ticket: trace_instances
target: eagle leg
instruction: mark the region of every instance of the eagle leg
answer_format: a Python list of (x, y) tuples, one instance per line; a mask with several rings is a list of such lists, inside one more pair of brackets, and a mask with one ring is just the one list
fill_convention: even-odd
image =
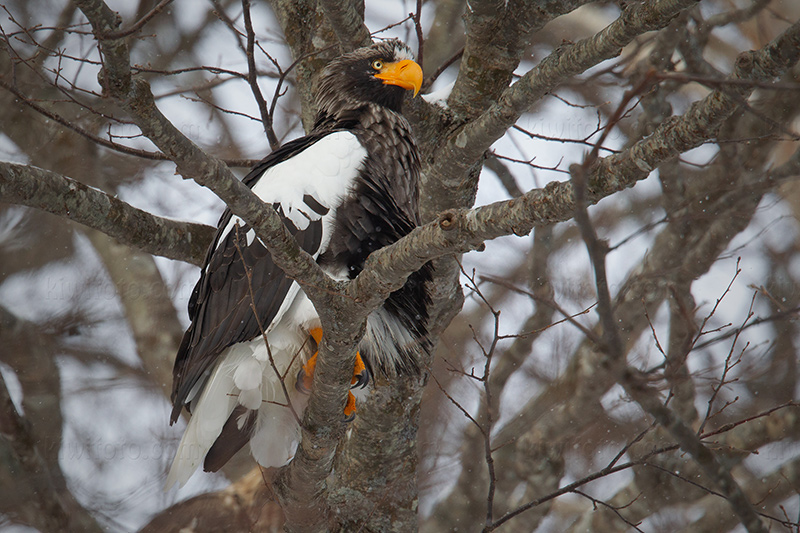
[[(298, 374), (296, 384), (297, 390), (305, 393), (309, 393), (313, 380), (313, 376), (317, 362), (318, 350), (302, 367)], [(353, 375), (351, 379), (351, 388), (359, 387), (363, 388), (370, 382), (370, 374), (359, 352), (357, 352), (354, 366)], [(349, 392), (347, 402), (344, 410), (345, 418), (345, 422), (349, 422), (354, 419), (356, 410), (356, 401), (352, 392)], [(322, 338), (322, 328), (310, 328), (309, 333), (319, 346)]]
[(353, 374), (351, 381), (351, 388), (361, 387), (362, 388), (366, 387), (370, 380), (370, 374), (360, 354), (357, 351)]
[(298, 373), (296, 384), (296, 388), (301, 392), (308, 394), (310, 391), (313, 379), (313, 376), (316, 364), (318, 352), (315, 352), (313, 356), (304, 364)]
[(344, 409), (344, 413), (345, 417), (344, 422), (348, 423), (354, 420), (355, 416), (356, 408), (356, 401), (355, 397), (352, 392), (348, 392), (347, 402)]

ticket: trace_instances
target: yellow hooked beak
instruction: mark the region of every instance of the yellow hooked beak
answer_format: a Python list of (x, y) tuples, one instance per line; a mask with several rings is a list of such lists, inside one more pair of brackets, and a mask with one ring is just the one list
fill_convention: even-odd
[(383, 81), (384, 84), (388, 84), (395, 85), (407, 90), (413, 90), (415, 97), (422, 86), (423, 78), (423, 73), (421, 68), (416, 62), (407, 59), (397, 62), (385, 64), (375, 76)]

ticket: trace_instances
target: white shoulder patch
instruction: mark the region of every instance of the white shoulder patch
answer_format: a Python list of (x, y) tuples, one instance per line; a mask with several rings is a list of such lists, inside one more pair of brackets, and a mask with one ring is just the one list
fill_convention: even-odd
[[(270, 204), (279, 203), (285, 216), (300, 230), (305, 230), (311, 221), (323, 219), (331, 211), (337, 207), (357, 176), (367, 156), (367, 152), (352, 132), (340, 131), (329, 134), (296, 155), (266, 170), (251, 189), (264, 202)], [(232, 216), (217, 245), (218, 247), (237, 223), (241, 226), (246, 225), (238, 216)], [(256, 231), (250, 230), (246, 235), (248, 245), (252, 243)], [(330, 236), (323, 230), (323, 248)], [(303, 199), (307, 196), (311, 198), (308, 203)]]
[(321, 219), (325, 215), (304, 202), (303, 198), (307, 195), (326, 210), (334, 209), (348, 191), (359, 172), (367, 156), (367, 152), (354, 134), (346, 131), (331, 133), (296, 155), (266, 170), (252, 189), (265, 203), (279, 203), (285, 215), (301, 230), (306, 228), (309, 222)]

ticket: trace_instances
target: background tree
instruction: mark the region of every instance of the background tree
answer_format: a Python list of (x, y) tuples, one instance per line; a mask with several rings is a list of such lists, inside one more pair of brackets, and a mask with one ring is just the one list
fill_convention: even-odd
[[(800, 427), (797, 404), (798, 221), (800, 5), (777, 1), (669, 0), (630, 2), (452, 0), (343, 2), (325, 0), (76, 2), (29, 0), (1, 4), (0, 151), (0, 514), (9, 530), (269, 531), (273, 530), (422, 531), (797, 531)], [(182, 492), (160, 490), (181, 430), (167, 427), (172, 362), (187, 319), (184, 309), (223, 202), (256, 229), (281, 267), (302, 283), (329, 325), (318, 369), (323, 385), (313, 392), (298, 457), (280, 472), (263, 472), (243, 453), (219, 475), (196, 475)], [(425, 96), (406, 105), (423, 154), (422, 212), (426, 225), (393, 246), (374, 253), (363, 273), (350, 284), (332, 282), (288, 237), (277, 217), (234, 178), (268, 152), (310, 125), (313, 79), (329, 59), (376, 38), (399, 37), (415, 47), (426, 74)], [(346, 435), (339, 421), (360, 324), (371, 309), (428, 259), (435, 263), (431, 333), (439, 348), (420, 380), (376, 384)], [(274, 475), (276, 495), (264, 481)]]

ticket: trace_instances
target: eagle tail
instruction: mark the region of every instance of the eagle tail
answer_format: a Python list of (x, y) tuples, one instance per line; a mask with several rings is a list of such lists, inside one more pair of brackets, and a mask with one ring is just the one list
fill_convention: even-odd
[(223, 357), (207, 383), (199, 399), (193, 407), (193, 413), (179, 445), (165, 484), (165, 491), (177, 483), (182, 487), (203, 462), (209, 450), (220, 435), (238, 402), (234, 380), (234, 375), (238, 367), (252, 356), (242, 351), (229, 350)]
[(292, 410), (288, 406), (280, 378), (269, 366), (263, 341), (259, 338), (247, 343), (241, 343), (231, 347), (222, 354), (198, 400), (192, 402), (192, 416), (185, 431), (166, 481), (166, 490), (178, 482), (182, 487), (201, 464), (206, 471), (218, 471), (249, 439), (252, 455), (263, 467), (277, 467), (286, 464), (293, 456), (300, 438), (300, 429), (298, 420), (307, 404), (308, 396), (296, 390), (293, 382), (295, 373), (286, 371), (286, 367), (301, 364), (301, 359), (293, 357), (297, 349), (273, 349), (277, 365), (288, 377), (285, 389), (289, 394)]
[[(270, 404), (264, 404), (259, 410), (256, 426), (250, 441), (251, 454), (262, 467), (279, 467), (288, 463), (294, 456), (298, 444), (301, 438), (301, 427), (291, 410), (284, 405)], [(289, 390), (293, 409), (300, 418), (308, 402), (308, 396), (298, 392), (293, 387)]]

